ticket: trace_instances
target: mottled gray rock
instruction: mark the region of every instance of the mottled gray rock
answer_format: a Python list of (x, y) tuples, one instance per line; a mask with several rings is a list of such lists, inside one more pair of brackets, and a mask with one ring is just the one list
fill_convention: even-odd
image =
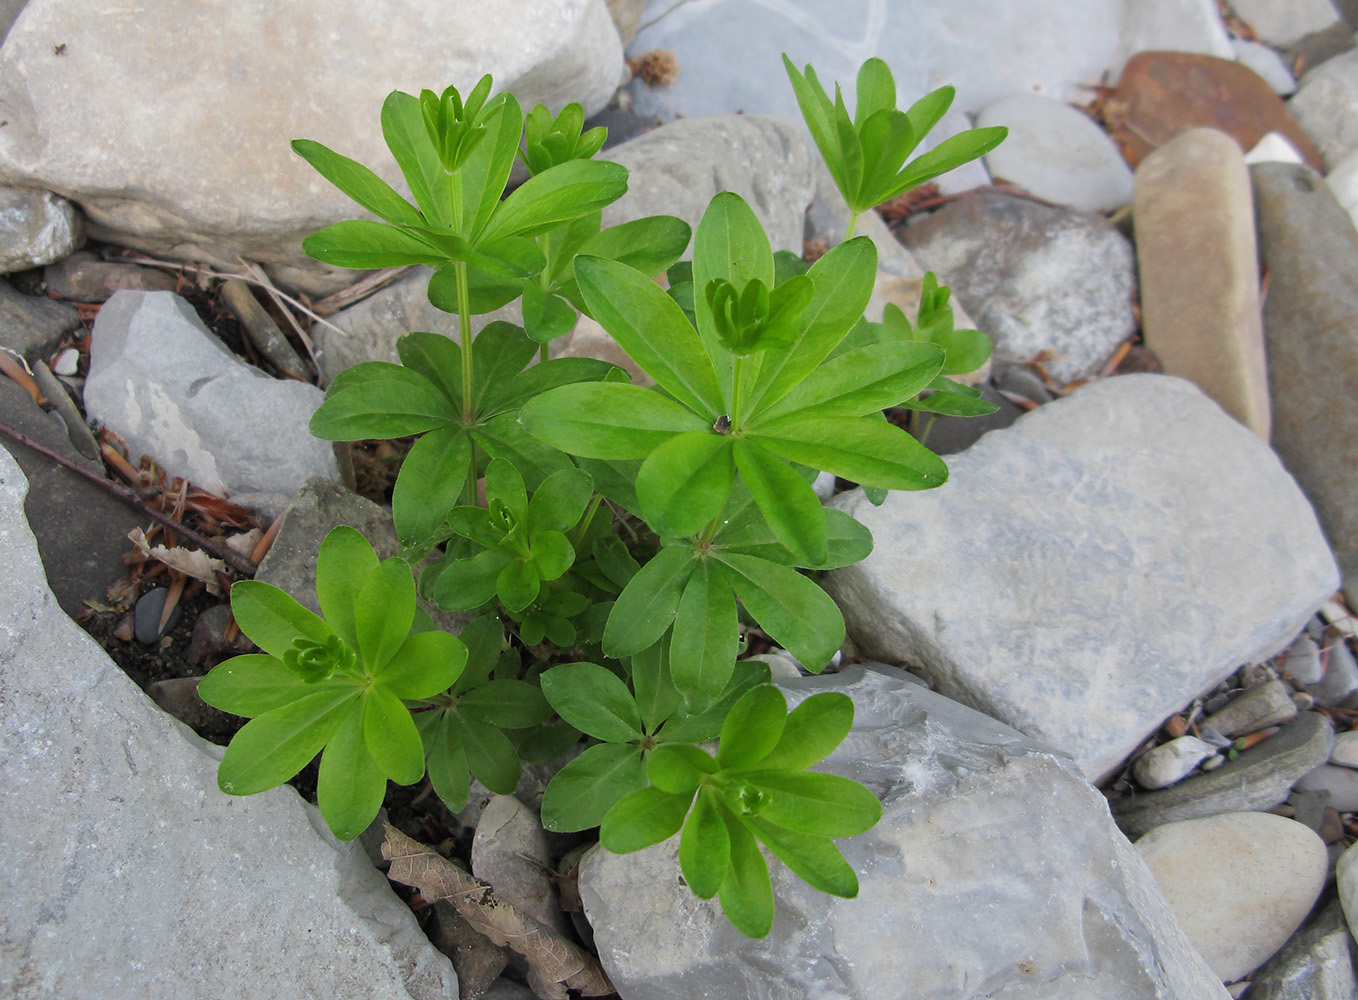
[(1136, 842), (1136, 848), (1146, 862), (1191, 942), (1221, 980), (1229, 982), (1242, 978), (1272, 956), (1300, 926), (1324, 887), (1329, 862), (1324, 844), (1314, 831), (1288, 818), (1257, 812), (1236, 812), (1161, 825)]
[(1284, 653), (1280, 666), (1297, 684), (1309, 685), (1320, 682), (1325, 672), (1319, 647), (1311, 637), (1302, 633)]
[(521, 803), (513, 796), (495, 795), (483, 810), (477, 824), (471, 851), (472, 874), (494, 887), (498, 896), (539, 922), (563, 934), (568, 933), (569, 920), (561, 909), (559, 895), (550, 877), (554, 861), (538, 814)]
[(1003, 126), (1009, 129), (1007, 138), (985, 158), (991, 175), (1017, 185), (1041, 199), (1086, 212), (1099, 212), (1118, 208), (1132, 201), (1132, 172), (1113, 141), (1091, 118), (1065, 103), (1036, 94), (1015, 94), (985, 108), (977, 116), (978, 127)]
[(1186, 381), (1144, 373), (1101, 380), (1027, 414), (1009, 429), (988, 434), (951, 462), (950, 480), (936, 491), (891, 494), (882, 507), (871, 507), (860, 490), (839, 495), (834, 502), (873, 530), (876, 548), (864, 562), (827, 574), (825, 585), (843, 609), (850, 636), (867, 656), (925, 668), (941, 691), (1071, 753), (1093, 781), (1107, 775), (1172, 713), (1245, 663), (1284, 649), (1335, 586), (1335, 566), (1307, 502), (1270, 450)]
[(1332, 169), (1346, 157), (1358, 150), (1358, 51), (1351, 51), (1327, 61), (1303, 77), (1300, 88), (1288, 103), (1288, 108), (1321, 152), (1327, 169)]
[(1138, 757), (1133, 766), (1133, 776), (1140, 785), (1148, 789), (1157, 789), (1170, 786), (1192, 773), (1200, 763), (1215, 753), (1215, 748), (1192, 736), (1185, 735), (1155, 747)]
[(1344, 850), (1336, 867), (1336, 876), (1340, 898), (1351, 934), (1358, 923), (1358, 852), (1351, 846)]
[(1285, 801), (1301, 777), (1328, 759), (1334, 743), (1334, 731), (1327, 717), (1315, 712), (1304, 712), (1276, 734), (1211, 772), (1170, 788), (1117, 799), (1111, 805), (1117, 823), (1130, 837), (1138, 837), (1164, 823), (1232, 812), (1268, 809)]
[[(320, 607), (316, 597), (316, 555), (325, 536), (335, 527), (346, 524), (363, 534), (381, 559), (398, 556), (400, 549), (390, 508), (377, 504), (327, 479), (318, 477), (307, 481), (289, 501), (275, 540), (256, 571), (255, 579), (281, 588), (306, 607), (319, 614)], [(446, 612), (421, 599), (419, 604), (442, 630), (458, 633), (471, 620), (465, 612)]]
[(235, 358), (206, 328), (186, 301), (169, 292), (121, 292), (114, 295), (101, 309), (92, 333), (85, 402), (89, 415), (123, 437), (135, 457), (149, 454), (172, 475), (182, 476), (208, 491), (291, 496), (310, 476), (338, 477), (331, 444), (311, 436), (307, 423), (324, 398), (319, 388), (298, 382), (272, 379)]
[(929, 90), (948, 83), (957, 87), (956, 107), (969, 113), (1015, 91), (1043, 92), (1064, 101), (1085, 95), (1085, 87), (1099, 80), (1116, 49), (1122, 9), (1114, 0), (1034, 0), (1020, 8), (1003, 0), (980, 0), (943, 4), (917, 0), (854, 0), (832, 5), (796, 0), (773, 6), (749, 0), (726, 0), (701, 4), (672, 0), (651, 0), (627, 52), (634, 55), (657, 49), (674, 50), (681, 71), (671, 86), (651, 89), (638, 79), (628, 89), (639, 111), (667, 118), (736, 112), (777, 114), (798, 121), (799, 111), (783, 70), (780, 54), (786, 52), (799, 69), (811, 62), (827, 89), (841, 82), (850, 109), (854, 106), (856, 74), (863, 59), (877, 54), (891, 65), (897, 83), (898, 105), (904, 108)]
[(1272, 445), (1313, 504), (1344, 574), (1346, 587), (1358, 580), (1358, 390), (1353, 373), (1358, 370), (1358, 231), (1318, 174), (1302, 166), (1262, 164), (1252, 168), (1260, 255), (1269, 276), (1269, 293), (1263, 307), (1270, 394), (1273, 407)]
[(1309, 34), (1326, 29), (1338, 20), (1339, 16), (1330, 0), (1232, 0), (1231, 6), (1237, 14), (1247, 22), (1261, 40), (1279, 47), (1287, 47)]
[[(16, 182), (44, 187), (76, 200), (96, 227), (91, 234), (238, 269), (237, 254), (272, 265), (288, 279), (315, 287), (321, 267), (300, 252), (301, 236), (357, 213), (355, 205), (291, 152), (292, 137), (313, 138), (378, 171), (390, 183), (400, 183), (399, 173), (382, 140), (378, 113), (390, 89), (470, 87), (488, 71), (499, 88), (513, 91), (526, 110), (541, 100), (556, 109), (578, 100), (591, 112), (607, 103), (623, 72), (621, 44), (604, 0), (500, 0), (471, 7), (428, 0), (398, 4), (330, 3), (218, 5), (210, 0), (149, 0), (130, 12), (110, 11), (92, 0), (31, 0), (0, 52), (0, 116), (9, 122), (0, 138), (0, 174)], [(117, 94), (116, 102), (71, 96)]]
[(1293, 95), (1297, 88), (1297, 82), (1290, 69), (1279, 53), (1271, 47), (1262, 43), (1239, 38), (1231, 38), (1230, 42), (1236, 61), (1248, 67), (1261, 77), (1281, 96)]
[[(684, 218), (695, 230), (713, 195), (725, 190), (741, 195), (759, 218), (774, 248), (802, 254), (805, 211), (816, 193), (812, 159), (818, 155), (800, 128), (789, 121), (770, 116), (748, 114), (683, 119), (658, 128), (610, 150), (608, 158), (629, 168), (628, 193), (602, 211), (605, 227), (649, 215), (664, 214)], [(684, 258), (691, 257), (691, 245)]]
[(1336, 735), (1336, 744), (1331, 756), (1330, 762), (1338, 766), (1353, 768), (1358, 768), (1358, 731), (1351, 731)]
[(1214, 129), (1189, 129), (1146, 156), (1136, 171), (1134, 204), (1143, 338), (1168, 373), (1192, 380), (1229, 413), (1267, 441), (1270, 427), (1270, 408), (1260, 307), (1259, 276), (1250, 176), (1239, 147), (1231, 137)]
[(43, 278), (46, 289), (58, 297), (73, 302), (102, 303), (119, 290), (145, 291), (174, 291), (177, 286), (177, 279), (164, 271), (129, 263), (102, 260), (92, 253), (81, 251), (45, 268)]
[(1353, 968), (1354, 942), (1347, 925), (1341, 904), (1336, 900), (1321, 909), (1320, 913), (1289, 940), (1280, 951), (1252, 976), (1249, 997), (1253, 1000), (1352, 1000), (1358, 987)]
[(1297, 711), (1287, 687), (1281, 680), (1272, 680), (1244, 691), (1230, 701), (1225, 707), (1202, 720), (1202, 726), (1212, 728), (1228, 737), (1241, 736), (1261, 729), (1286, 723), (1295, 717)]
[(1145, 51), (1166, 51), (1201, 54), (1226, 59), (1235, 58), (1230, 40), (1214, 0), (1136, 0), (1125, 5), (1117, 53), (1110, 68), (1110, 79), (1116, 83), (1127, 60), (1137, 53)]
[[(133, 528), (145, 527), (143, 515), (86, 479), (22, 445), (5, 438), (2, 445), (18, 462), (31, 485), (25, 504), (25, 516), (36, 539), (48, 583), (63, 611), (74, 617), (88, 600), (106, 603), (108, 589), (127, 575), (121, 556), (131, 549), (127, 536)], [(0, 377), (0, 421), (91, 472), (102, 473), (100, 465), (80, 455), (71, 444), (65, 431), (15, 382)]]
[(452, 1000), (458, 989), (449, 962), (430, 947), (413, 918), (358, 846), (334, 842), (317, 812), (287, 786), (248, 799), (227, 797), (215, 788), (220, 752), (154, 706), (88, 636), (61, 613), (42, 578), (33, 539), (21, 515), (26, 482), (11, 458), (0, 452), (0, 559), (8, 570), (0, 580), (0, 806), (0, 839), (8, 859), (0, 875), (0, 993), (8, 997), (66, 996), (121, 1000), (221, 1000), (227, 998), (363, 997), (378, 1000)]
[(1319, 683), (1308, 686), (1308, 690), (1318, 703), (1327, 706), (1341, 706), (1354, 691), (1358, 691), (1358, 663), (1343, 640), (1337, 637), (1329, 639), (1320, 655), (1324, 668), (1324, 674)]
[(997, 996), (1042, 1000), (1225, 997), (1201, 959), (1187, 944), (1140, 859), (1108, 820), (1104, 801), (1065, 760), (1007, 728), (904, 679), (854, 666), (841, 674), (781, 683), (793, 702), (822, 689), (843, 690), (856, 701), (855, 728), (823, 767), (864, 783), (883, 799), (883, 818), (873, 830), (837, 844), (860, 876), (860, 893), (855, 901), (828, 897), (796, 879), (777, 861), (769, 862), (778, 910), (770, 936), (748, 940), (726, 922), (715, 901), (701, 902), (680, 881), (676, 839), (623, 857), (595, 848), (582, 863), (580, 888), (603, 964), (622, 996), (648, 1000), (743, 998), (765, 1000), (927, 1000)]
[(79, 314), (75, 308), (45, 297), (22, 295), (6, 281), (0, 279), (0, 346), (12, 350), (30, 360), (47, 357), (54, 351), (62, 339), (80, 327)]
[(1118, 344), (1136, 329), (1131, 303), (1134, 284), (1133, 252), (1127, 240), (1106, 220), (1000, 193), (984, 192), (957, 200), (927, 218), (914, 220), (898, 233), (922, 266), (937, 273), (981, 328), (995, 340), (996, 356), (1025, 362), (1046, 351), (1045, 368), (1060, 382), (1095, 375)]
[(83, 222), (74, 205), (49, 191), (27, 188), (0, 187), (0, 272), (9, 273), (51, 263), (75, 251), (83, 244), (84, 236)]

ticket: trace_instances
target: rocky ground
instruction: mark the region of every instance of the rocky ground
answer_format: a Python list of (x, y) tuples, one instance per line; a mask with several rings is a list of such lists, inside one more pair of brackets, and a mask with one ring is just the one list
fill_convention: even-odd
[[(369, 276), (320, 268), (300, 254), (300, 237), (353, 211), (288, 150), (287, 139), (312, 136), (369, 165), (388, 164), (376, 116), (385, 92), (492, 74), (524, 103), (578, 101), (611, 132), (607, 156), (630, 168), (629, 194), (605, 211), (606, 225), (663, 212), (694, 223), (717, 190), (740, 192), (779, 248), (815, 256), (842, 237), (848, 215), (800, 122), (778, 53), (847, 85), (871, 53), (892, 64), (902, 106), (944, 82), (958, 94), (934, 141), (975, 124), (1010, 128), (999, 150), (859, 222), (880, 250), (873, 319), (891, 302), (913, 315), (926, 269), (951, 286), (961, 317), (992, 336), (996, 358), (975, 378), (997, 413), (917, 426), (952, 469), (945, 487), (871, 505), (853, 488), (829, 499), (873, 529), (873, 555), (822, 580), (843, 609), (850, 635), (837, 671), (813, 679), (771, 651), (790, 701), (829, 687), (855, 696), (855, 731), (825, 766), (869, 785), (883, 801), (883, 822), (842, 846), (863, 887), (852, 902), (818, 894), (773, 864), (779, 916), (767, 940), (746, 940), (680, 882), (674, 842), (622, 857), (541, 832), (536, 813), (550, 769), (529, 769), (515, 797), (479, 793), (455, 816), (419, 785), (387, 803), (395, 827), (473, 870), (547, 929), (570, 986), (633, 1000), (720, 998), (1353, 998), (1358, 899), (1358, 530), (1358, 6), (1350, 0), (858, 0), (827, 10), (803, 0), (519, 0), (477, 20), (447, 4), (258, 6), (158, 0), (124, 12), (72, 0), (0, 4), (13, 23), (0, 54), (0, 446), (0, 839), (10, 854), (0, 885), (0, 996), (562, 998), (542, 980), (542, 961), (490, 943), (468, 916), (381, 877), (380, 836), (340, 845), (292, 787), (241, 800), (216, 792), (215, 762), (237, 723), (196, 699), (196, 678), (243, 645), (224, 602), (230, 580), (254, 575), (313, 603), (315, 546), (334, 524), (358, 526), (385, 556), (397, 550), (387, 507), (400, 443), (333, 448), (306, 431), (330, 378), (359, 360), (395, 360), (395, 339), (415, 328), (456, 336), (455, 319), (430, 307), (419, 271)], [(603, 330), (584, 319), (553, 351), (624, 361)]]

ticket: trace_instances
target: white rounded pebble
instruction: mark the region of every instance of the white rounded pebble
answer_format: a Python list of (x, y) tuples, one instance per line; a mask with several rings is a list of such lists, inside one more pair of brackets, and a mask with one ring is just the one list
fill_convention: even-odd
[(1245, 162), (1250, 165), (1267, 162), (1304, 163), (1303, 157), (1286, 137), (1277, 132), (1269, 132), (1261, 138), (1251, 150), (1244, 155)]
[(1303, 776), (1293, 787), (1298, 791), (1327, 791), (1330, 795), (1330, 805), (1341, 812), (1358, 811), (1358, 771), (1351, 768), (1329, 764), (1322, 764)]
[(54, 361), (52, 371), (58, 376), (74, 376), (78, 373), (79, 351), (74, 348), (66, 348)]
[(1141, 838), (1136, 845), (1191, 942), (1223, 983), (1238, 980), (1257, 968), (1282, 946), (1307, 916), (1323, 888), (1329, 863), (1325, 845), (1316, 833), (1300, 823), (1274, 814), (1249, 812), (1226, 814), (1163, 824)]
[(1318, 684), (1324, 675), (1324, 666), (1321, 660), (1319, 647), (1309, 635), (1302, 633), (1284, 653), (1279, 666), (1298, 684)]
[(1339, 766), (1350, 768), (1358, 768), (1358, 731), (1351, 731), (1337, 734), (1335, 746), (1330, 758), (1330, 763)]
[(1223, 766), (1226, 762), (1226, 757), (1218, 753), (1204, 760), (1200, 765), (1200, 770), (1204, 772), (1208, 772), (1216, 770)]
[(1216, 753), (1212, 746), (1195, 737), (1186, 735), (1151, 749), (1137, 759), (1133, 766), (1133, 775), (1137, 782), (1147, 789), (1159, 789), (1174, 784), (1188, 775), (1204, 760)]
[(1273, 48), (1262, 43), (1233, 37), (1231, 43), (1237, 61), (1252, 70), (1267, 82), (1274, 91), (1281, 96), (1286, 96), (1296, 92), (1297, 82), (1281, 55)]

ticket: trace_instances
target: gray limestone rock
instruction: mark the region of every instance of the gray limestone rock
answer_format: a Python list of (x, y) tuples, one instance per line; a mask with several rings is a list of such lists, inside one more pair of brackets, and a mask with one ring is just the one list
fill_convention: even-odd
[(1320, 150), (1327, 169), (1333, 169), (1346, 157), (1358, 150), (1358, 51), (1350, 51), (1325, 62), (1303, 77), (1300, 88), (1288, 103), (1288, 108)]
[(1330, 0), (1232, 0), (1232, 9), (1247, 22), (1261, 40), (1280, 47), (1290, 46), (1309, 34), (1326, 29), (1339, 20), (1339, 15)]
[(1111, 139), (1090, 117), (1065, 103), (1035, 94), (1015, 94), (986, 107), (977, 116), (978, 127), (1002, 126), (1010, 130), (1005, 140), (985, 158), (991, 174), (1023, 188), (1039, 198), (1083, 212), (1100, 212), (1126, 206), (1132, 199), (1132, 171)]
[[(21, 444), (4, 438), (3, 446), (16, 459), (31, 485), (25, 504), (25, 515), (35, 537), (49, 585), (62, 609), (74, 617), (88, 600), (107, 602), (107, 590), (126, 576), (126, 567), (121, 558), (131, 547), (127, 535), (132, 529), (145, 526), (145, 516), (96, 485)], [(66, 434), (16, 382), (0, 377), (0, 421), (91, 472), (102, 474), (102, 466), (76, 453)]]
[(985, 192), (956, 200), (932, 215), (912, 221), (898, 234), (922, 266), (937, 273), (981, 329), (994, 339), (996, 356), (1024, 362), (1046, 352), (1045, 368), (1060, 382), (1096, 374), (1119, 343), (1132, 333), (1136, 325), (1132, 309), (1134, 262), (1130, 243), (1109, 223), (1097, 215), (1086, 215), (997, 192)]
[(1263, 308), (1269, 387), (1273, 410), (1271, 444), (1313, 504), (1349, 586), (1358, 580), (1358, 377), (1358, 231), (1318, 174), (1301, 165), (1261, 164), (1252, 168), (1261, 261), (1269, 276), (1269, 292)]
[(215, 786), (220, 749), (202, 741), (155, 706), (87, 635), (62, 614), (45, 585), (34, 542), (21, 514), (27, 482), (9, 456), (0, 452), (0, 632), (0, 835), (8, 856), (0, 877), (0, 995), (18, 998), (56, 996), (127, 1000), (293, 1000), (298, 997), (362, 997), (374, 1000), (452, 1000), (458, 993), (450, 963), (428, 944), (411, 915), (357, 845), (335, 842), (318, 813), (286, 786), (247, 799), (224, 796)]
[(486, 806), (478, 820), (471, 850), (472, 874), (494, 887), (498, 896), (545, 926), (552, 927), (559, 933), (569, 933), (567, 915), (561, 910), (559, 894), (551, 879), (554, 861), (537, 811), (528, 808), (511, 795), (495, 795)]
[(1202, 54), (1225, 59), (1234, 59), (1234, 53), (1215, 0), (1137, 0), (1125, 6), (1117, 53), (1110, 69), (1110, 80), (1115, 84), (1127, 60), (1137, 53), (1145, 51), (1167, 51)]
[(947, 84), (957, 87), (956, 107), (969, 113), (1013, 92), (1032, 91), (1067, 100), (1083, 96), (1085, 86), (1098, 81), (1115, 55), (1123, 6), (1113, 0), (1033, 0), (1019, 7), (1004, 0), (969, 0), (943, 4), (921, 0), (850, 0), (834, 4), (793, 0), (773, 6), (752, 0), (687, 3), (682, 0), (650, 0), (628, 52), (633, 56), (661, 48), (676, 52), (680, 72), (671, 86), (652, 88), (637, 79), (628, 88), (639, 112), (669, 118), (735, 112), (776, 114), (799, 121), (796, 100), (784, 74), (780, 53), (787, 53), (799, 69), (810, 62), (832, 95), (834, 82), (842, 83), (849, 108), (854, 106), (856, 74), (862, 61), (873, 54), (886, 60), (895, 74), (899, 106), (904, 108), (931, 89)]
[[(609, 150), (608, 158), (629, 168), (628, 193), (602, 211), (605, 227), (649, 215), (663, 214), (681, 217), (695, 230), (712, 197), (723, 190), (737, 193), (750, 205), (769, 237), (773, 249), (802, 253), (805, 210), (816, 194), (812, 160), (818, 155), (800, 128), (789, 121), (767, 115), (746, 114), (683, 119), (658, 128)], [(691, 257), (692, 246), (684, 257)]]
[(1279, 53), (1271, 47), (1262, 43), (1238, 38), (1231, 38), (1231, 45), (1236, 61), (1256, 72), (1262, 78), (1281, 96), (1289, 96), (1297, 90), (1297, 82), (1290, 69)]
[(1353, 1000), (1358, 983), (1355, 979), (1353, 960), (1355, 944), (1346, 922), (1341, 904), (1335, 899), (1320, 910), (1319, 914), (1293, 936), (1282, 949), (1251, 976), (1250, 1000)]
[(197, 486), (215, 492), (292, 495), (310, 476), (338, 477), (331, 444), (311, 436), (307, 423), (324, 398), (319, 388), (299, 382), (272, 379), (235, 358), (206, 328), (186, 301), (168, 292), (121, 292), (114, 295), (101, 309), (92, 334), (85, 402), (89, 415), (123, 437), (135, 457), (149, 454), (172, 475), (183, 476)]
[(1297, 710), (1287, 686), (1281, 680), (1271, 680), (1240, 693), (1223, 708), (1204, 719), (1201, 725), (1212, 728), (1228, 737), (1241, 736), (1261, 729), (1286, 723), (1295, 717)]
[(77, 250), (84, 242), (83, 220), (71, 202), (48, 191), (28, 188), (0, 187), (0, 272), (9, 273), (51, 263)]
[(856, 701), (855, 728), (823, 767), (864, 783), (883, 799), (883, 818), (873, 830), (837, 844), (860, 877), (860, 892), (854, 901), (831, 897), (805, 886), (775, 860), (770, 861), (777, 911), (771, 934), (763, 940), (746, 939), (725, 920), (715, 901), (698, 901), (680, 881), (676, 838), (635, 854), (618, 856), (596, 847), (581, 865), (580, 889), (604, 967), (623, 996), (637, 1000), (900, 1000), (972, 1000), (987, 996), (1036, 1000), (1225, 997), (1223, 989), (1187, 942), (1138, 855), (1109, 822), (1104, 801), (1065, 760), (1018, 733), (891, 673), (852, 668), (836, 675), (780, 683), (792, 702), (826, 689), (842, 690)]
[(6, 281), (0, 279), (0, 346), (14, 351), (31, 360), (48, 357), (64, 337), (80, 328), (79, 314), (74, 307), (44, 297), (24, 295), (17, 291)]
[(834, 503), (870, 527), (876, 548), (864, 562), (827, 574), (825, 584), (844, 612), (850, 636), (867, 656), (924, 668), (943, 692), (1073, 755), (1092, 781), (1106, 776), (1171, 714), (1245, 663), (1283, 649), (1336, 586), (1336, 569), (1310, 506), (1270, 450), (1189, 383), (1167, 376), (1143, 374), (1100, 380), (1023, 416), (1011, 428), (992, 432), (951, 461), (951, 479), (936, 491), (891, 494), (882, 507), (871, 507), (860, 490), (839, 495)]
[(1295, 785), (1296, 789), (1303, 792), (1326, 792), (1329, 796), (1329, 805), (1341, 812), (1350, 812), (1358, 810), (1358, 771), (1348, 767), (1323, 764), (1300, 778)]
[(286, 270), (295, 283), (315, 282), (326, 270), (300, 252), (300, 239), (311, 231), (356, 215), (355, 205), (292, 152), (288, 140), (299, 136), (317, 140), (378, 171), (389, 183), (401, 184), (399, 171), (383, 143), (378, 113), (392, 87), (469, 88), (487, 71), (527, 109), (541, 101), (555, 109), (579, 100), (590, 114), (608, 102), (623, 73), (621, 42), (604, 0), (496, 0), (471, 6), (428, 0), (394, 3), (332, 2), (219, 4), (210, 0), (152, 0), (124, 10), (85, 0), (31, 0), (0, 52), (0, 117), (8, 122), (0, 139), (0, 174), (16, 182), (46, 187), (78, 202), (96, 227), (93, 234), (238, 269), (236, 254)]
[[(307, 481), (291, 499), (283, 513), (277, 536), (258, 568), (255, 578), (285, 591), (301, 604), (319, 615), (320, 607), (316, 595), (316, 555), (325, 536), (335, 527), (346, 524), (363, 534), (381, 559), (397, 556), (401, 547), (398, 541), (390, 508), (377, 504), (327, 479), (318, 477)], [(458, 633), (471, 620), (464, 612), (445, 612), (421, 599), (419, 604), (442, 630)]]
[(1133, 776), (1142, 787), (1152, 789), (1168, 787), (1192, 773), (1200, 763), (1215, 753), (1215, 749), (1210, 745), (1192, 736), (1185, 735), (1169, 741), (1146, 752), (1136, 759), (1133, 766)]
[(116, 261), (102, 261), (94, 254), (81, 251), (45, 268), (43, 275), (44, 284), (49, 292), (68, 301), (91, 303), (103, 303), (118, 290), (147, 291), (174, 291), (177, 286), (176, 278), (162, 270)]
[(1249, 749), (1217, 769), (1170, 788), (1119, 798), (1112, 803), (1112, 812), (1119, 826), (1131, 837), (1139, 837), (1163, 823), (1233, 812), (1268, 809), (1287, 800), (1292, 787), (1308, 772), (1328, 760), (1334, 741), (1333, 727), (1325, 716), (1315, 712), (1304, 712), (1275, 735)]

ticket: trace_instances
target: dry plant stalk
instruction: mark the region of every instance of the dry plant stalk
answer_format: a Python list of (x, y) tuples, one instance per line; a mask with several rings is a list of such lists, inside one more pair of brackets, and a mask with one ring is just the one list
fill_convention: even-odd
[(587, 997), (612, 995), (613, 986), (595, 959), (577, 945), (558, 935), (497, 896), (493, 887), (452, 864), (447, 859), (387, 824), (382, 849), (383, 857), (391, 862), (388, 878), (419, 890), (421, 897), (431, 903), (443, 900), (451, 903), (466, 922), (497, 945), (509, 947), (524, 956), (530, 966), (529, 985), (542, 1000), (568, 1000), (568, 987)]

